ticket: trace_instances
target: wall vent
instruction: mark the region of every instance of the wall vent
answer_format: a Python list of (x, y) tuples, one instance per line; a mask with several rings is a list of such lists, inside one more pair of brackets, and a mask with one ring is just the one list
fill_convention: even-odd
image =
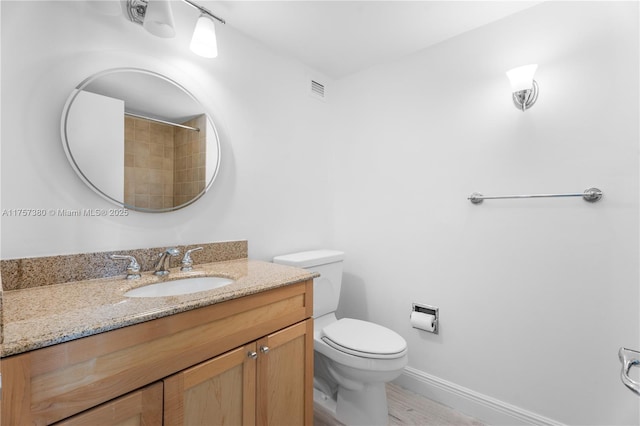
[(310, 88), (311, 90), (310, 94), (314, 97), (319, 99), (324, 100), (326, 95), (325, 90), (325, 85), (312, 79)]

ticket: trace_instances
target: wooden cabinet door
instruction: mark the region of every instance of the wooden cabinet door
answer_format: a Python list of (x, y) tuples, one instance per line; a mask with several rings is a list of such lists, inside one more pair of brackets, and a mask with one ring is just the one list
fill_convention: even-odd
[(255, 425), (256, 365), (255, 353), (256, 347), (255, 342), (224, 354), (164, 379), (164, 426), (185, 425), (199, 426), (206, 425)]
[(257, 401), (257, 417), (259, 425), (283, 426), (290, 425), (313, 425), (313, 319), (308, 319), (258, 340)]
[(55, 425), (74, 426), (84, 426), (88, 425), (97, 426), (156, 426), (162, 424), (163, 400), (162, 382), (158, 382), (128, 394), (62, 421)]

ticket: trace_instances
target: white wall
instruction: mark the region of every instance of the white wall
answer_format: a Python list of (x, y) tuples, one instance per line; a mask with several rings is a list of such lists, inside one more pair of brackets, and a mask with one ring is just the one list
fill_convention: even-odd
[(123, 159), (125, 154), (124, 125), (125, 101), (81, 90), (80, 90), (68, 112), (67, 122), (71, 124), (67, 127), (68, 149), (76, 163), (83, 166), (81, 171), (88, 181), (103, 193), (116, 200), (124, 200), (124, 163)]
[[(241, 35), (230, 26), (218, 26), (220, 56), (214, 60), (200, 58), (189, 51), (190, 25), (196, 22), (197, 12), (182, 2), (175, 2), (178, 38), (168, 40), (155, 37), (124, 18), (101, 15), (83, 2), (24, 2), (2, 1), (2, 202), (1, 209), (89, 209), (114, 207), (93, 193), (76, 175), (68, 163), (61, 144), (59, 125), (64, 103), (74, 87), (87, 77), (104, 69), (124, 66), (146, 68), (169, 76), (198, 96), (201, 102), (212, 114), (221, 138), (222, 151), (221, 170), (210, 192), (192, 206), (173, 213), (153, 214), (131, 212), (129, 217), (2, 217), (2, 258), (24, 257), (240, 239), (249, 239), (250, 256), (266, 260), (286, 250), (326, 244), (331, 210), (309, 208), (310, 201), (326, 206), (331, 204), (327, 176), (326, 126), (329, 106), (308, 96), (308, 70), (297, 62), (271, 54), (256, 42)], [(192, 13), (189, 23), (179, 21), (177, 16)]]
[[(334, 92), (339, 94), (335, 137), (340, 150), (335, 156), (335, 246), (348, 253), (340, 314), (373, 320), (400, 332), (408, 340), (411, 368), (555, 421), (583, 425), (638, 424), (638, 399), (620, 383), (617, 351), (620, 346), (639, 348), (638, 299), (638, 127), (638, 3), (625, 2), (549, 2), (398, 61), (373, 68), (340, 81)], [(512, 105), (506, 69), (533, 62), (538, 64), (539, 99), (533, 109), (521, 113)], [(465, 198), (475, 190), (488, 195), (551, 192), (577, 192), (593, 186), (604, 190), (604, 199), (592, 205), (580, 199), (495, 200), (474, 206)], [(438, 336), (412, 329), (408, 321), (412, 301), (440, 306), (441, 332)]]

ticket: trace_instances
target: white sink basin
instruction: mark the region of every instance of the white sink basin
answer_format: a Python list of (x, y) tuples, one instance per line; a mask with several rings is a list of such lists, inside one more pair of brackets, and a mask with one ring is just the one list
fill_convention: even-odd
[(148, 285), (131, 290), (125, 293), (124, 296), (131, 297), (158, 297), (182, 295), (215, 289), (228, 285), (234, 282), (233, 280), (220, 277), (199, 277), (197, 278), (190, 278), (164, 282)]

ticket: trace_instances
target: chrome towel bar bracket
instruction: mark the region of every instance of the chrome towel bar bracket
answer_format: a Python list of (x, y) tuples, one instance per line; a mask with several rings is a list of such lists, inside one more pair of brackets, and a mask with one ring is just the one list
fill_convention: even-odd
[(632, 391), (638, 395), (640, 395), (640, 383), (635, 381), (629, 376), (629, 372), (631, 368), (640, 364), (640, 352), (639, 352), (625, 348), (619, 348), (619, 359), (622, 365), (621, 374), (620, 374), (622, 382)]
[(591, 202), (595, 202), (601, 199), (603, 195), (602, 191), (597, 188), (590, 188), (581, 193), (572, 193), (550, 194), (539, 194), (517, 195), (490, 196), (486, 196), (479, 193), (475, 192), (468, 196), (468, 199), (474, 204), (479, 204), (486, 199), (504, 199), (527, 198), (550, 198), (573, 197), (581, 197), (586, 201)]

